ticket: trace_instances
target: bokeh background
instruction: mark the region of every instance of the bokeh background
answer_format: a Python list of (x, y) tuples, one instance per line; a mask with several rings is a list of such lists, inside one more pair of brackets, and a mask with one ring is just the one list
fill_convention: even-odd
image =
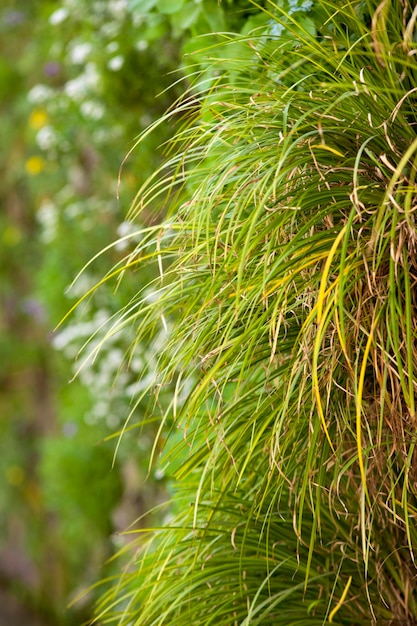
[[(71, 383), (79, 363), (76, 356), (83, 343), (117, 307), (124, 294), (104, 287), (97, 299), (89, 299), (54, 333), (54, 329), (70, 308), (117, 260), (127, 243), (117, 245), (85, 271), (70, 291), (68, 286), (87, 261), (110, 242), (129, 234), (132, 228), (125, 220), (127, 209), (143, 179), (155, 167), (170, 129), (165, 127), (132, 153), (124, 165), (118, 194), (119, 167), (141, 130), (162, 114), (179, 93), (182, 84), (165, 91), (174, 80), (170, 72), (178, 69), (182, 34), (179, 27), (174, 34), (171, 17), (151, 2), (68, 0), (64, 2), (2, 0), (0, 11), (0, 382), (0, 625), (80, 624), (89, 618), (95, 591), (90, 591), (71, 608), (65, 608), (72, 598), (108, 574), (115, 565), (108, 560), (126, 540), (118, 533), (156, 502), (164, 489), (162, 475), (147, 477), (148, 435), (126, 436), (114, 463), (115, 439), (105, 440), (118, 430), (129, 412), (130, 387), (140, 376), (147, 355), (139, 350), (128, 368), (120, 370), (124, 347), (119, 337), (108, 343), (94, 364), (87, 364)], [(145, 281), (147, 276), (137, 275), (131, 281)], [(122, 288), (129, 291), (129, 279)]]
[[(123, 531), (141, 524), (146, 511), (169, 497), (170, 486), (162, 468), (148, 469), (154, 422), (146, 417), (146, 402), (131, 404), (150, 378), (155, 357), (151, 346), (137, 345), (132, 360), (123, 358), (132, 339), (128, 329), (106, 341), (95, 360), (84, 360), (83, 344), (91, 337), (90, 348), (100, 344), (103, 323), (142, 286), (151, 280), (154, 268), (129, 273), (119, 285), (105, 283), (91, 298), (87, 293), (138, 239), (134, 226), (125, 217), (143, 181), (158, 167), (175, 122), (163, 123), (135, 148), (136, 138), (191, 86), (183, 77), (202, 70), (213, 39), (209, 32), (248, 31), (266, 17), (248, 9), (247, 0), (171, 0), (2, 0), (0, 10), (0, 571), (0, 625), (74, 625), (90, 620), (94, 599), (103, 589), (94, 585), (122, 567), (115, 554), (130, 541)], [(130, 425), (115, 456), (118, 434), (130, 414)], [(156, 207), (140, 219), (152, 223), (164, 208)], [(71, 310), (81, 297), (81, 305)]]

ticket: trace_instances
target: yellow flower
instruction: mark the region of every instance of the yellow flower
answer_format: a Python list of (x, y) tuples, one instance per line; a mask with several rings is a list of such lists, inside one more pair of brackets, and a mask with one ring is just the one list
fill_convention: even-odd
[(29, 125), (32, 129), (37, 130), (45, 126), (48, 120), (48, 117), (45, 111), (41, 109), (35, 109), (31, 114), (29, 118)]
[(35, 176), (37, 175), (44, 169), (45, 165), (44, 160), (39, 156), (32, 156), (27, 160), (25, 164), (25, 168), (28, 174)]

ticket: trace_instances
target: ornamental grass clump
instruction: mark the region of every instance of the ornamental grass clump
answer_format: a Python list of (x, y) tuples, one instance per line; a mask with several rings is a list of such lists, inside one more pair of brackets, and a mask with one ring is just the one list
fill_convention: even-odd
[[(158, 337), (158, 365), (149, 388), (154, 395), (153, 414), (163, 411), (153, 459), (176, 479), (171, 521), (138, 537), (136, 559), (97, 606), (97, 622), (127, 625), (192, 625), (417, 624), (417, 527), (416, 402), (417, 260), (416, 12), (406, 0), (315, 2), (310, 12), (289, 10), (272, 1), (263, 11), (266, 27), (241, 38), (223, 35), (221, 70), (166, 116), (180, 114), (183, 123), (171, 145), (167, 160), (138, 193), (129, 218), (137, 222), (154, 207), (167, 213), (163, 222), (143, 228), (140, 242), (110, 276), (155, 262), (160, 275), (109, 322), (109, 335), (135, 326), (138, 342)], [(245, 64), (233, 52), (245, 48)]]

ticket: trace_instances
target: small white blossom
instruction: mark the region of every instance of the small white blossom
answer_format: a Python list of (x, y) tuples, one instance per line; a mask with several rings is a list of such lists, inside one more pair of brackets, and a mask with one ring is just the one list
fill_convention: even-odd
[(107, 362), (106, 364), (110, 370), (114, 370), (117, 371), (123, 361), (124, 355), (122, 350), (118, 348), (113, 348), (108, 352), (107, 357)]
[(144, 20), (144, 18), (143, 14), (140, 13), (135, 11), (130, 17), (131, 17), (132, 23), (135, 28), (139, 28), (143, 24)]
[(74, 45), (72, 47), (69, 54), (70, 61), (74, 64), (84, 64), (92, 51), (92, 44), (88, 42), (82, 42)]
[(55, 204), (49, 200), (42, 201), (42, 203), (37, 212), (37, 219), (41, 227), (41, 240), (46, 243), (53, 241), (56, 235), (58, 224), (58, 210)]
[(56, 132), (54, 128), (47, 125), (39, 130), (36, 136), (36, 142), (42, 150), (48, 150), (54, 147), (58, 144), (58, 137)]
[(91, 62), (86, 65), (84, 72), (77, 77), (67, 82), (64, 87), (64, 91), (69, 97), (75, 101), (80, 101), (91, 91), (96, 89), (99, 81), (99, 75), (95, 64)]
[(52, 25), (57, 25), (61, 23), (68, 17), (69, 13), (67, 8), (61, 7), (52, 13), (49, 18), (49, 23)]
[(42, 84), (37, 84), (29, 91), (27, 95), (28, 101), (32, 104), (40, 104), (52, 99), (54, 95), (54, 90), (50, 87), (46, 85)]
[(83, 99), (87, 92), (88, 91), (86, 83), (82, 76), (80, 76), (67, 82), (64, 87), (64, 92), (72, 99), (76, 101)]
[(117, 71), (120, 70), (124, 63), (124, 58), (121, 54), (110, 59), (107, 65), (109, 69), (113, 71)]
[(145, 40), (140, 40), (135, 44), (135, 48), (139, 51), (142, 51), (148, 48), (149, 43)]
[(127, 0), (113, 0), (108, 6), (113, 18), (121, 20), (125, 17), (128, 8), (128, 4)]
[[(123, 127), (115, 125), (111, 127), (99, 128), (95, 129), (92, 134), (92, 138), (94, 145), (98, 145), (103, 144), (108, 145), (109, 141), (113, 139), (117, 139), (123, 135)], [(116, 192), (117, 194), (117, 181), (115, 181)]]
[(144, 364), (145, 366), (143, 359), (142, 359), (137, 356), (135, 356), (130, 362), (130, 370), (135, 373), (140, 373), (144, 368)]
[(106, 47), (106, 49), (109, 54), (113, 54), (119, 50), (119, 45), (117, 41), (111, 41)]
[(117, 251), (122, 251), (126, 249), (131, 241), (138, 242), (141, 238), (140, 232), (136, 226), (130, 222), (124, 221), (117, 227), (117, 232), (119, 239), (116, 243), (115, 247)]
[(108, 21), (103, 24), (100, 28), (100, 32), (104, 37), (108, 37), (109, 39), (113, 39), (117, 37), (119, 33), (119, 24), (115, 21)]
[(103, 118), (105, 111), (104, 107), (100, 102), (94, 101), (89, 100), (82, 103), (80, 109), (82, 114), (85, 118), (95, 120), (99, 120)]
[(131, 234), (135, 229), (132, 223), (128, 221), (123, 221), (117, 228), (117, 233), (120, 238), (122, 238)]

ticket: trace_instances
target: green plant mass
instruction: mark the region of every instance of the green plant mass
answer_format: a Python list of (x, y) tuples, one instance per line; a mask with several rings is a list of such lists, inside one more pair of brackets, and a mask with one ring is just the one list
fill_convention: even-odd
[[(138, 226), (138, 241), (103, 282), (148, 267), (158, 267), (158, 276), (136, 291), (107, 323), (107, 336), (135, 332), (128, 360), (145, 340), (156, 356), (149, 372), (150, 417), (160, 419), (152, 458), (171, 480), (170, 516), (161, 526), (139, 533), (134, 560), (97, 604), (97, 622), (125, 625), (192, 625), (417, 624), (415, 551), (417, 547), (416, 428), (417, 228), (416, 10), (406, 0), (329, 2), (272, 2), (248, 4), (251, 23), (241, 34), (223, 33), (206, 51), (206, 62), (199, 60), (200, 82), (194, 77), (190, 91), (160, 123), (180, 119), (165, 162), (139, 190), (129, 216)], [(167, 14), (188, 3), (144, 3)]]
[[(129, 411), (129, 385), (149, 361), (138, 352), (127, 370), (118, 373), (124, 340), (107, 344), (99, 359), (71, 384), (74, 358), (83, 342), (117, 308), (129, 281), (116, 294), (102, 290), (98, 299), (91, 301), (71, 319), (71, 324), (54, 334), (55, 328), (78, 295), (67, 288), (80, 268), (118, 232), (131, 242), (133, 229), (123, 221), (123, 200), (160, 163), (156, 148), (171, 132), (168, 126), (153, 134), (124, 166), (123, 188), (116, 199), (118, 169), (135, 136), (166, 109), (179, 92), (181, 84), (166, 92), (178, 63), (178, 43), (170, 38), (167, 20), (139, 21), (126, 0), (108, 3), (85, 0), (2, 0), (0, 7), (0, 205), (0, 397), (2, 453), (0, 465), (0, 623), (65, 626), (82, 623), (90, 618), (94, 590), (68, 609), (72, 597), (112, 571), (106, 561), (126, 540), (115, 535), (151, 507), (164, 481), (149, 479), (144, 486), (147, 465), (143, 452), (147, 445), (145, 436), (129, 441), (113, 464), (114, 441), (103, 441), (118, 428)], [(107, 261), (94, 267), (95, 276), (85, 272), (77, 288), (84, 292), (108, 266)], [(120, 258), (119, 250), (112, 250), (110, 264)], [(115, 374), (119, 373), (119, 386), (114, 385)]]

